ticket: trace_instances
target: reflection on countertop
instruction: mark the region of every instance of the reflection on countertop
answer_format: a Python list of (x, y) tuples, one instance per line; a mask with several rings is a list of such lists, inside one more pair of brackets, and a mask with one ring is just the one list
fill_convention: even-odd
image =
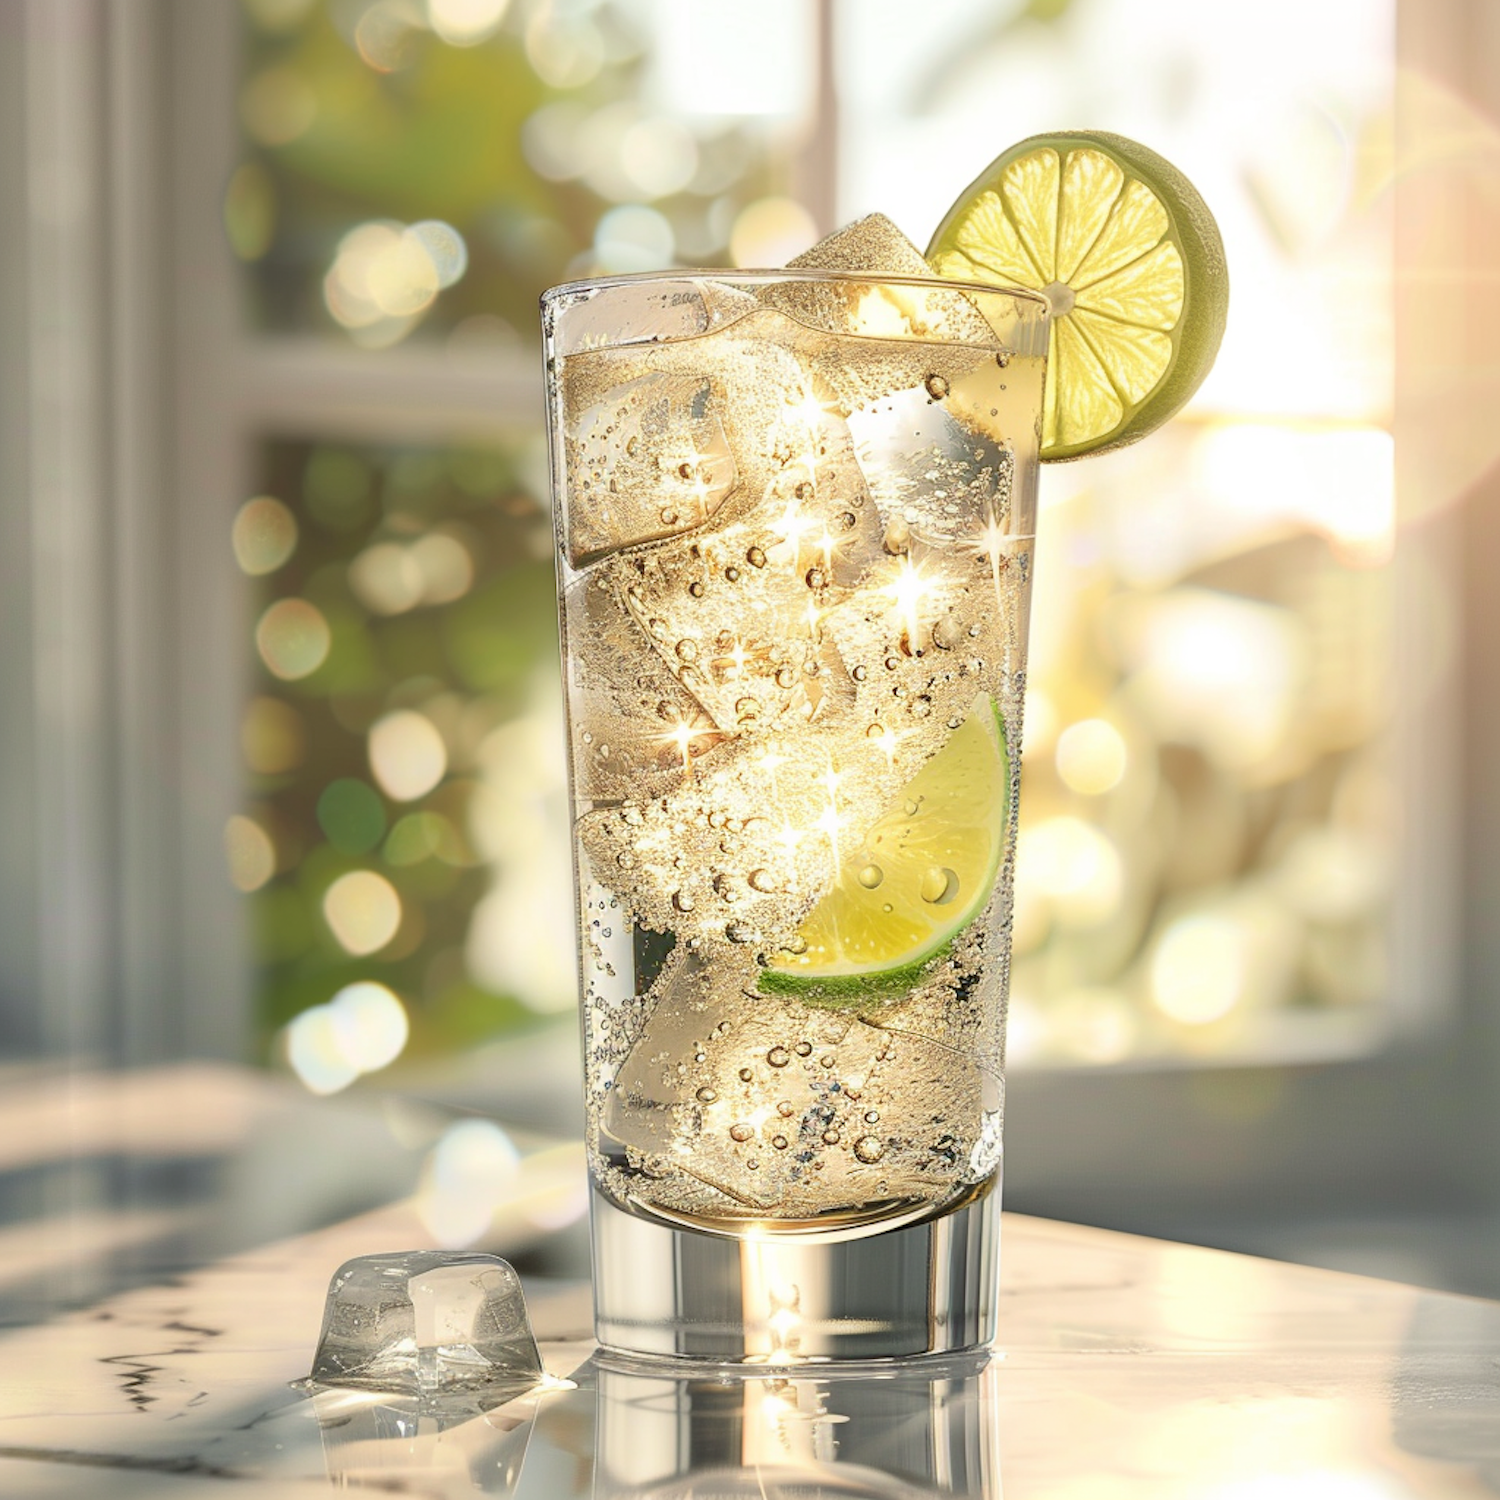
[(588, 1342), (588, 1290), (580, 1283), (532, 1283), (532, 1313), (549, 1372), (573, 1382), (487, 1412), (443, 1418), (379, 1396), (296, 1396), (286, 1384), (308, 1370), (328, 1274), (348, 1256), (413, 1242), (419, 1228), (399, 1206), (221, 1261), (0, 1336), (0, 1494), (121, 1497), (216, 1494), (231, 1480), (238, 1496), (300, 1496), (342, 1487), (435, 1497), (485, 1493), (525, 1500), (679, 1500), (746, 1495), (764, 1500), (955, 1495), (1027, 1500), (1363, 1500), (1500, 1494), (1500, 1304), (1016, 1216), (1005, 1221), (1001, 1342), (993, 1357), (838, 1371), (688, 1372), (609, 1363)]

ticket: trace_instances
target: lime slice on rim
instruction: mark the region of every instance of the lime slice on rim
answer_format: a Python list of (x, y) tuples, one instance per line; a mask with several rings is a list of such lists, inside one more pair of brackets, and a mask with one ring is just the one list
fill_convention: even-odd
[(1002, 859), (1010, 798), (1009, 759), (1000, 715), (989, 695), (980, 693), (963, 724), (907, 784), (840, 869), (835, 884), (810, 913), (797, 932), (803, 951), (778, 953), (761, 975), (760, 987), (830, 1003), (853, 1003), (872, 993), (904, 988), (919, 967), (939, 952), (988, 903)]
[(1045, 292), (1053, 304), (1040, 457), (1045, 461), (1065, 460), (1104, 451), (1137, 440), (1165, 422), (1193, 395), (1213, 364), (1224, 330), (1229, 285), (1222, 242), (1212, 215), (1194, 186), (1164, 158), (1132, 140), (1102, 132), (1067, 132), (1030, 137), (1002, 154), (970, 185), (937, 229), (926, 256), (939, 276), (1026, 287)]

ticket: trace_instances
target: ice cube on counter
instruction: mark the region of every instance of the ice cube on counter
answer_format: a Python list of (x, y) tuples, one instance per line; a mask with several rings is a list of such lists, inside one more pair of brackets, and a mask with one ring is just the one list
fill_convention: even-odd
[(499, 1404), (521, 1395), (544, 1381), (543, 1368), (531, 1327), (519, 1276), (508, 1262), (490, 1254), (464, 1251), (409, 1251), (360, 1256), (342, 1264), (330, 1282), (319, 1343), (306, 1388), (349, 1388), (434, 1399), (450, 1396)]

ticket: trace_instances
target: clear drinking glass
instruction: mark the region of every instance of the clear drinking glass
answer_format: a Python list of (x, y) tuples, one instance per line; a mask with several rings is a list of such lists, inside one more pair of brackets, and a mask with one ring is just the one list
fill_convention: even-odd
[(974, 1347), (992, 1337), (1013, 848), (1047, 306), (1038, 294), (894, 276), (792, 270), (623, 277), (559, 286), (542, 299), (574, 824), (598, 1335), (604, 1345), (634, 1353), (773, 1362), (899, 1356)]

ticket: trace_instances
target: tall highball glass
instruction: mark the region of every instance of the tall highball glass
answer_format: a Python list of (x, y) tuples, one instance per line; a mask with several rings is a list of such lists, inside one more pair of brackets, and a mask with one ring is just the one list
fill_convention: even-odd
[(897, 1357), (978, 1347), (993, 1337), (1012, 865), (1047, 306), (1037, 294), (914, 278), (793, 270), (624, 277), (562, 285), (542, 299), (571, 778), (598, 1338), (627, 1354), (768, 1363)]

